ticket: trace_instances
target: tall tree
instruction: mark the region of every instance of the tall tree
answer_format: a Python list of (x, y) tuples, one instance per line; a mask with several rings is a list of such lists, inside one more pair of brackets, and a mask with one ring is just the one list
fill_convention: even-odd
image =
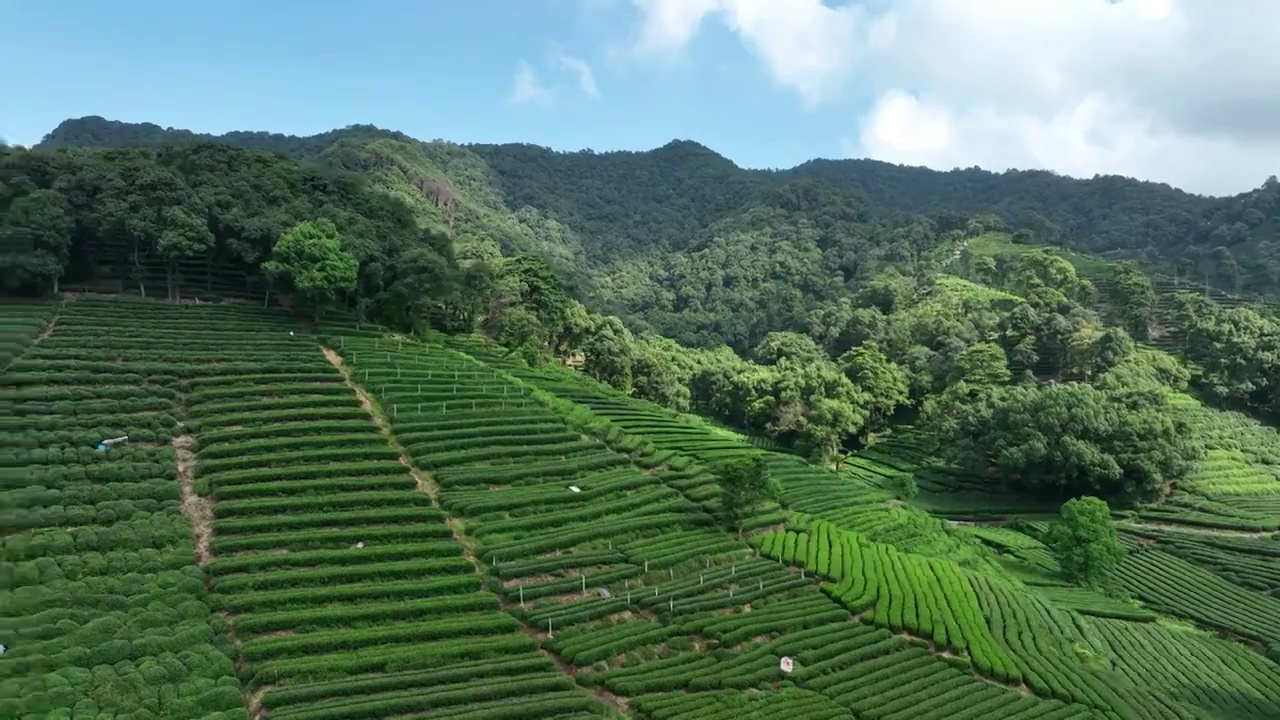
[(771, 490), (771, 483), (767, 467), (760, 455), (755, 455), (718, 464), (714, 469), (721, 491), (721, 505), (724, 516), (741, 538), (743, 533), (745, 520), (756, 507), (769, 497)]
[(1065, 576), (1073, 582), (1089, 586), (1096, 586), (1112, 571), (1124, 554), (1111, 519), (1109, 507), (1105, 501), (1096, 497), (1086, 496), (1067, 501), (1061, 508), (1059, 521), (1052, 526), (1045, 539), (1046, 544), (1053, 552)]
[(286, 283), (298, 300), (318, 318), (322, 308), (334, 301), (338, 293), (355, 290), (359, 267), (355, 258), (343, 248), (336, 227), (326, 219), (297, 223), (283, 235), (273, 248), (272, 259), (262, 264), (264, 273), (273, 280)]
[(1126, 260), (1115, 263), (1113, 267), (1114, 275), (1108, 294), (1123, 326), (1137, 340), (1147, 340), (1150, 322), (1155, 300), (1155, 291), (1149, 277), (1139, 269), (1136, 263)]
[(64, 195), (52, 190), (39, 189), (19, 196), (10, 202), (6, 211), (0, 219), (0, 255), (3, 259), (5, 285), (11, 288), (30, 286), (57, 292), (59, 279), (68, 261), (74, 222)]
[(909, 398), (909, 384), (906, 372), (884, 354), (875, 342), (865, 342), (841, 356), (838, 361), (845, 374), (864, 393), (867, 416), (867, 428), (873, 431), (879, 429), (900, 405), (906, 404)]
[(162, 222), (160, 234), (156, 239), (155, 246), (158, 253), (167, 263), (166, 279), (169, 300), (178, 300), (180, 287), (179, 264), (181, 260), (200, 257), (207, 254), (215, 246), (215, 240), (204, 219), (195, 215), (189, 209), (179, 206), (169, 206), (162, 211)]

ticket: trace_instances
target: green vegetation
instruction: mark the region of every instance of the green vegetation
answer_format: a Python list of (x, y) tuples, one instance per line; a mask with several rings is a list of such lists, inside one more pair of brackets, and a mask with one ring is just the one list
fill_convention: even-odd
[(720, 502), (722, 511), (729, 519), (741, 539), (746, 517), (754, 511), (768, 496), (770, 489), (770, 481), (767, 467), (759, 457), (746, 457), (724, 462), (714, 468), (720, 485)]
[(1061, 508), (1061, 520), (1053, 526), (1045, 539), (1045, 543), (1054, 553), (1062, 572), (1069, 580), (1094, 587), (1109, 575), (1123, 556), (1123, 549), (1118, 541), (1107, 504), (1098, 498), (1085, 496), (1067, 501)]
[(271, 280), (284, 283), (302, 304), (314, 309), (317, 315), (324, 306), (333, 302), (337, 293), (354, 291), (357, 282), (358, 262), (352, 255), (343, 249), (335, 227), (331, 221), (302, 222), (289, 229), (273, 247), (271, 259), (262, 264), (263, 273)]
[[(751, 717), (1180, 720), (1280, 716), (1279, 434), (1273, 429), (1276, 329), (1269, 310), (1172, 290), (1159, 274), (1169, 262), (1069, 214), (1071, 205), (1011, 192), (1009, 203), (978, 204), (985, 191), (954, 187), (912, 208), (889, 187), (849, 193), (850, 177), (820, 163), (783, 173), (747, 173), (693, 143), (673, 143), (652, 153), (560, 154), (522, 146), (459, 147), (359, 126), (309, 139), (243, 133), (197, 143), (153, 127), (67, 123), (46, 144), (71, 146), (80, 131), (113, 149), (6, 151), (0, 162), (0, 222), (9, 258), (0, 326), (8, 422), (0, 438), (4, 483), (2, 714), (18, 717), (419, 718)], [(1186, 204), (1166, 230), (1214, 210), (1214, 202), (1142, 186), (1127, 211)], [(1141, 262), (1114, 262), (1081, 250), (1127, 250)], [(1124, 204), (1108, 201), (1098, 214), (1123, 227)], [(1224, 255), (1202, 269), (1229, 287)]]

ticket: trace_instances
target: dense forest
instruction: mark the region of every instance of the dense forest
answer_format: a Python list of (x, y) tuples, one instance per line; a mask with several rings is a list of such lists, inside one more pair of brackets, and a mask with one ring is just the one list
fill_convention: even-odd
[[(1122, 178), (1074, 180), (1043, 173), (938, 172), (860, 161), (818, 161), (781, 173), (748, 172), (696, 143), (676, 142), (647, 153), (561, 153), (526, 145), (463, 146), (359, 126), (307, 138), (244, 132), (212, 138), (174, 130), (87, 118), (65, 122), (33, 150), (6, 149), (0, 164), (0, 227), (6, 292), (33, 294), (79, 289), (289, 303), (312, 319), (336, 305), (409, 332), (482, 332), (530, 364), (579, 360), (583, 371), (626, 392), (681, 410), (691, 408), (829, 461), (904, 422), (923, 427), (950, 459), (1001, 486), (1066, 497), (1087, 492), (1123, 501), (1159, 496), (1204, 453), (1167, 394), (1190, 386), (1220, 403), (1267, 416), (1279, 409), (1280, 323), (1261, 309), (1219, 306), (1193, 292), (1158, 300), (1151, 274), (1168, 271), (1230, 291), (1259, 290), (1268, 282), (1271, 224), (1280, 212), (1280, 183), (1231, 199), (1208, 199)], [(1111, 265), (1109, 286), (1094, 285), (1054, 248), (1067, 246), (1136, 259)], [(1158, 338), (1174, 356), (1143, 347)]]
[[(817, 180), (853, 197), (880, 216), (909, 213), (927, 216), (944, 232), (971, 215), (996, 214), (1009, 228), (1033, 234), (1040, 243), (1073, 247), (1104, 256), (1137, 260), (1147, 271), (1246, 295), (1280, 297), (1280, 182), (1273, 175), (1253, 191), (1222, 199), (1196, 196), (1166, 185), (1116, 176), (1075, 179), (1040, 170), (996, 173), (973, 168), (943, 172), (870, 160), (815, 160), (785, 171), (746, 171), (699, 143), (678, 140), (648, 152), (560, 152), (532, 145), (456, 145), (439, 141), (427, 144), (426, 155), (440, 155), (442, 146), (472, 154), (486, 165), (481, 173), (512, 209), (536, 208), (581, 237), (591, 258), (652, 254), (653, 249), (685, 249), (703, 237), (709, 226), (744, 211), (791, 180)], [(145, 123), (134, 124), (87, 117), (62, 122), (36, 147), (43, 149), (71, 146), (107, 148), (170, 141), (214, 141), (283, 153), (300, 161), (333, 154), (333, 146), (350, 140), (362, 145), (374, 139), (420, 145), (401, 133), (360, 125), (304, 138), (261, 132), (233, 132), (217, 137)]]

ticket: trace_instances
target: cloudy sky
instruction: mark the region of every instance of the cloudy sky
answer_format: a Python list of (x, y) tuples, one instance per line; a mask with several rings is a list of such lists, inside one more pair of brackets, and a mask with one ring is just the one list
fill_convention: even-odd
[(1047, 168), (1078, 177), (1111, 172), (1169, 183), (1199, 193), (1228, 194), (1253, 188), (1280, 169), (1280, 0), (467, 0), (369, 0), (357, 5), (336, 0), (226, 0), (215, 7), (148, 0), (119, 4), (74, 0), (52, 3), (0, 0), (0, 12), (24, 30), (6, 40), (22, 71), (0, 85), (0, 137), (30, 145), (64, 118), (92, 114), (212, 132), (246, 128), (308, 134), (352, 123), (374, 123), (426, 139), (490, 142), (525, 141), (562, 149), (647, 149), (677, 138), (698, 140), (747, 167), (787, 167), (813, 157), (867, 157), (927, 167)]

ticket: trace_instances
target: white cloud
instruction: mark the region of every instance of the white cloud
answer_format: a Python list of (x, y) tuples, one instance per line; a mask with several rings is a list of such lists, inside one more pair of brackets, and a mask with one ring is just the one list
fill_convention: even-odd
[(508, 98), (508, 103), (515, 105), (524, 105), (528, 104), (545, 105), (550, 103), (552, 98), (550, 91), (542, 85), (535, 68), (528, 63), (522, 61), (517, 67), (514, 78), (514, 87)]
[(816, 105), (825, 100), (849, 78), (865, 48), (848, 41), (861, 32), (868, 19), (860, 6), (828, 7), (818, 0), (633, 0), (644, 17), (637, 48), (648, 55), (669, 55), (679, 50), (691, 40), (707, 16), (715, 14), (721, 16), (727, 26), (740, 37), (762, 61), (774, 81), (797, 92), (808, 105)]
[(575, 75), (580, 90), (586, 95), (593, 98), (600, 98), (600, 93), (591, 66), (585, 61), (580, 58), (569, 55), (558, 49), (553, 49), (551, 53), (551, 62), (555, 66), (568, 71)]
[(847, 145), (852, 154), (940, 168), (977, 165), (996, 170), (1012, 167), (1045, 167), (1075, 175), (1115, 173), (1168, 182), (1193, 191), (1220, 194), (1252, 188), (1280, 168), (1280, 45), (1273, 40), (1280, 25), (1280, 3), (1266, 0), (864, 0), (855, 3), (814, 0), (631, 0), (641, 13), (636, 49), (650, 56), (673, 56), (692, 40), (706, 21), (715, 16), (757, 56), (772, 79), (814, 109), (855, 87), (879, 99), (860, 117), (850, 117)]

